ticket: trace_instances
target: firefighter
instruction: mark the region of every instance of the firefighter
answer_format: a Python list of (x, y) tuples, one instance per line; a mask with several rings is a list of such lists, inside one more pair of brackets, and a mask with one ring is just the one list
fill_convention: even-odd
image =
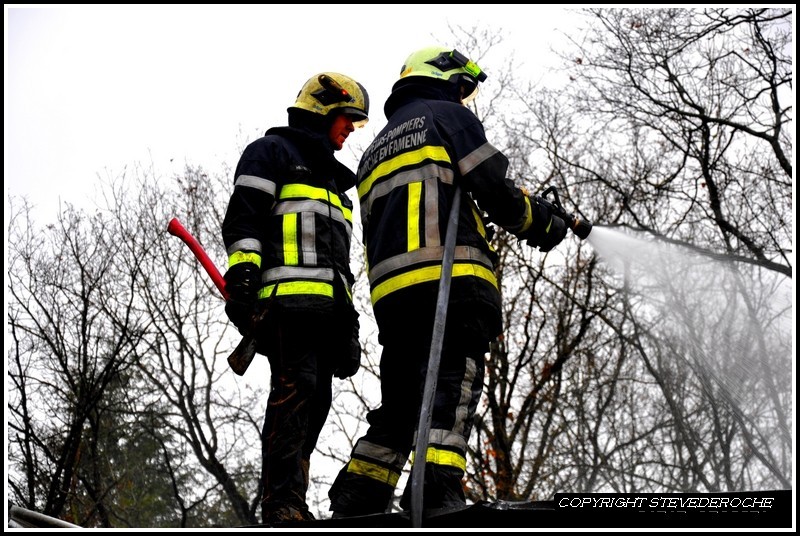
[[(485, 218), (545, 253), (561, 242), (567, 231), (566, 222), (507, 178), (508, 159), (487, 140), (481, 121), (466, 106), (487, 76), (475, 63), (453, 48), (434, 46), (410, 54), (383, 108), (389, 122), (363, 154), (356, 173), (372, 302), (383, 350), (380, 363), (381, 405), (367, 414), (369, 427), (365, 435), (359, 439), (328, 493), (334, 518), (385, 512), (414, 444), (431, 343), (448, 217), (456, 186), (462, 191), (448, 312), (426, 457), (423, 509), (464, 508), (465, 498), (461, 482), (466, 466), (466, 451), (476, 407), (482, 391), (485, 352), (502, 330), (501, 299), (494, 271), (497, 259), (484, 224)], [(400, 504), (407, 511), (410, 507), (411, 483), (409, 479)]]
[(267, 356), (270, 365), (271, 387), (262, 434), (262, 519), (265, 524), (313, 519), (305, 501), (308, 484), (309, 461), (330, 408), (332, 377), (347, 378), (358, 372), (361, 350), (358, 340), (358, 317), (352, 302), (353, 275), (349, 264), (353, 205), (345, 192), (355, 185), (355, 174), (334, 157), (353, 131), (368, 121), (369, 100), (365, 88), (350, 77), (328, 71), (311, 77), (302, 87), (293, 106), (288, 108), (288, 126), (272, 128), (245, 148), (236, 168), (234, 186), (222, 226), (222, 235), (230, 263), (224, 277), (229, 299), (226, 305), (227, 316), (242, 333), (256, 336), (258, 352)]

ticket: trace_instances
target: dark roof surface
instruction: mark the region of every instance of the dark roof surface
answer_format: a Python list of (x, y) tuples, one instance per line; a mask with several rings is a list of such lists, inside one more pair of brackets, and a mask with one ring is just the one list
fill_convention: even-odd
[[(635, 494), (557, 494), (553, 501), (479, 503), (460, 509), (423, 512), (421, 529), (447, 528), (516, 530), (525, 531), (553, 528), (560, 529), (602, 529), (625, 528), (687, 529), (696, 528), (771, 529), (794, 528), (796, 520), (794, 494), (792, 490), (746, 492)], [(347, 528), (375, 528), (414, 529), (409, 512), (394, 513), (277, 524), (272, 527), (279, 529), (303, 529), (311, 531)], [(8, 528), (80, 528), (64, 521), (16, 506), (9, 501)], [(266, 524), (238, 528), (269, 528)]]
[[(545, 528), (607, 529), (612, 528), (792, 528), (794, 523), (794, 503), (792, 490), (751, 492), (679, 494), (675, 493), (653, 494), (557, 494), (554, 501), (477, 503), (463, 509), (426, 512), (423, 516), (421, 528), (507, 529), (511, 528), (527, 531)], [(274, 527), (319, 529), (323, 530), (339, 528), (412, 528), (411, 516), (407, 512), (394, 513), (281, 524)]]

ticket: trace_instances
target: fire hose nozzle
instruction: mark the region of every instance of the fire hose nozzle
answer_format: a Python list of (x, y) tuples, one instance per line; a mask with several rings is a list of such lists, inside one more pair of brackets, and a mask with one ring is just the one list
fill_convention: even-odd
[[(554, 213), (567, 222), (571, 231), (582, 240), (586, 239), (592, 230), (593, 226), (592, 222), (586, 219), (582, 219), (572, 214), (568, 214), (561, 204), (557, 189), (553, 186), (549, 186), (539, 197)], [(553, 195), (553, 201), (546, 200), (549, 193)]]
[(591, 221), (573, 216), (573, 219), (570, 227), (574, 234), (580, 238), (581, 240), (585, 240), (589, 235), (592, 230), (593, 226)]

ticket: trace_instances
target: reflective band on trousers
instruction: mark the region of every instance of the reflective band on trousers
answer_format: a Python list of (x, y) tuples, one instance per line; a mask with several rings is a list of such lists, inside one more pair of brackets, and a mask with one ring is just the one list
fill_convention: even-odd
[[(373, 306), (378, 300), (393, 292), (420, 283), (440, 280), (441, 266), (430, 266), (423, 268), (413, 270), (391, 278), (377, 285), (372, 289), (371, 296)], [(453, 266), (453, 277), (468, 276), (476, 276), (489, 282), (497, 289), (497, 281), (494, 273), (481, 265), (469, 263), (458, 263)]]
[[(430, 463), (438, 465), (451, 466), (464, 471), (466, 470), (466, 460), (463, 456), (451, 451), (438, 449), (434, 447), (428, 447), (426, 451), (426, 463)], [(412, 463), (413, 465), (414, 455), (412, 451)]]
[[(321, 295), (333, 298), (333, 284), (324, 282), (298, 281), (282, 282), (278, 284), (276, 295), (280, 296), (291, 295)], [(271, 296), (276, 285), (272, 284), (262, 288), (259, 292), (259, 298), (266, 298)]]
[(347, 466), (347, 472), (364, 476), (377, 481), (396, 487), (400, 474), (379, 465), (357, 459), (351, 459)]

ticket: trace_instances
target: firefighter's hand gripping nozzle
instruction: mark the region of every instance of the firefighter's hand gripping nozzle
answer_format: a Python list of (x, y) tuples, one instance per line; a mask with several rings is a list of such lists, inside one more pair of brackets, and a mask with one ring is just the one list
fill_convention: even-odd
[[(585, 240), (589, 235), (593, 226), (592, 222), (586, 219), (582, 219), (576, 215), (567, 213), (561, 204), (557, 190), (553, 185), (546, 189), (538, 196), (538, 200), (555, 214), (566, 222), (570, 230), (582, 240)], [(551, 192), (553, 195), (553, 201), (548, 200), (547, 197)]]

